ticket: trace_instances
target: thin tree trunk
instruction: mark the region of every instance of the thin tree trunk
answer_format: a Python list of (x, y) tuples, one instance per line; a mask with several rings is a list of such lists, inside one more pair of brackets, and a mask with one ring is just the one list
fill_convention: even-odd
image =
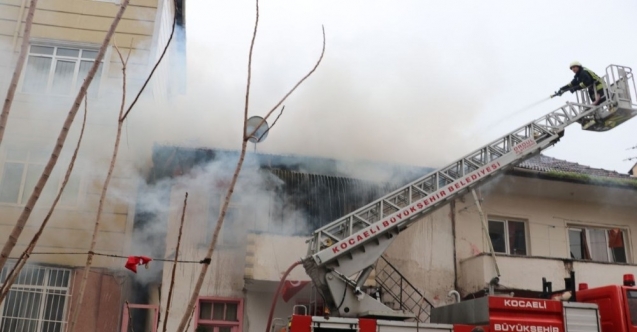
[[(170, 35), (166, 45), (165, 46), (160, 57), (152, 69), (149, 75), (145, 81), (137, 95), (135, 97), (133, 101), (124, 114), (121, 120), (125, 120), (128, 116), (130, 112), (135, 105), (147, 85), (150, 81), (154, 73), (158, 67), (166, 53), (169, 46), (173, 38), (176, 22), (176, 14), (174, 18), (173, 16), (173, 21)], [(176, 1), (173, 1), (173, 6), (174, 11), (175, 15), (179, 9), (177, 5)]]
[(84, 103), (85, 104), (83, 121), (78, 141), (68, 167), (60, 189), (53, 203), (36, 234), (33, 237), (31, 241), (14, 266), (7, 277), (5, 282), (0, 290), (0, 305), (8, 293), (10, 288), (12, 285), (30, 256), (53, 213), (56, 206), (70, 178), (78, 153), (82, 140), (85, 128), (88, 109), (87, 105), (88, 101), (86, 97)]
[(251, 67), (254, 44), (258, 30), (259, 8), (258, 0), (256, 0), (256, 18), (249, 53), (248, 68), (244, 114), (242, 137), (242, 146), (240, 156), (220, 212), (206, 256), (194, 289), (184, 314), (177, 329), (178, 332), (183, 332), (189, 319), (189, 317), (193, 311), (201, 288), (207, 272), (218, 237), (219, 233), (227, 212), (227, 208), (232, 195), (245, 157), (247, 145), (246, 135), (247, 125), (247, 117), (248, 111), (251, 76)]
[(247, 81), (244, 111), (243, 136), (240, 155), (223, 204), (205, 259), (203, 261), (205, 265), (202, 267), (185, 312), (176, 331), (183, 332), (193, 311), (195, 306), (208, 269), (227, 210), (230, 201), (244, 161), (249, 138), (253, 136), (256, 131), (267, 119), (287, 98), (298, 86), (314, 72), (320, 63), (323, 57), (325, 49), (325, 34), (323, 28), (323, 47), (321, 55), (314, 67), (291, 89), (284, 96), (267, 114), (259, 125), (257, 125), (252, 133), (247, 134), (247, 122), (249, 106), (249, 101), (251, 78), (251, 72), (253, 49), (258, 29), (259, 15), (259, 1), (256, 0), (256, 16), (253, 34), (249, 52)]
[(175, 276), (180, 244), (182, 235), (182, 231), (185, 218), (187, 202), (188, 197), (188, 193), (186, 191), (185, 197), (178, 235), (177, 246), (176, 244), (175, 255), (171, 275), (171, 280), (168, 295), (166, 307), (165, 316), (163, 324), (163, 332), (167, 332), (167, 324), (171, 302), (174, 285)]
[[(115, 48), (120, 58), (122, 65), (123, 78), (122, 97), (120, 109), (118, 116), (117, 132), (116, 136), (111, 160), (106, 178), (101, 192), (96, 219), (86, 263), (81, 281), (80, 288), (77, 297), (77, 304), (72, 312), (71, 319), (68, 330), (69, 332), (73, 332), (80, 312), (82, 308), (83, 299), (87, 281), (92, 263), (94, 254), (94, 249), (96, 245), (102, 214), (107, 192), (114, 169), (118, 152), (123, 124), (124, 123), (121, 119), (124, 112), (126, 97), (126, 75), (128, 56), (125, 61), (116, 45)], [(129, 53), (130, 56), (130, 48)]]
[[(2, 142), (6, 127), (10, 111), (17, 87), (20, 76), (21, 75), (28, 52), (32, 24), (38, 0), (31, 0), (30, 5), (25, 24), (22, 43), (20, 53), (7, 93), (0, 118), (0, 144)], [(18, 17), (17, 24), (21, 23), (23, 17)], [(3, 265), (0, 261), (0, 270)]]
[(94, 62), (88, 73), (68, 114), (58, 138), (51, 156), (28, 201), (15, 225), (13, 230), (4, 246), (0, 255), (0, 270), (3, 268), (22, 231), (43, 189), (46, 184), (53, 169), (58, 159), (73, 121), (82, 102), (102, 60), (103, 60), (107, 48), (118, 24), (122, 17), (124, 12), (127, 7), (130, 0), (123, 0), (121, 7), (107, 33)]

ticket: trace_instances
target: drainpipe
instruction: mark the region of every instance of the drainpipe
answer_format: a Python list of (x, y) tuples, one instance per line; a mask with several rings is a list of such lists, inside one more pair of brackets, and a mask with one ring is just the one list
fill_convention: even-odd
[(18, 16), (13, 36), (12, 45), (12, 52), (15, 52), (20, 29), (24, 12), (25, 6), (26, 8), (26, 2), (29, 0), (22, 0), (21, 6), (20, 7)]
[(456, 201), (454, 198), (450, 203), (450, 215), (452, 231), (453, 251), (454, 274), (454, 289), (459, 289), (458, 286), (457, 260), (456, 239)]
[(492, 242), (488, 233), (488, 228), (484, 214), (482, 210), (480, 202), (474, 188), (472, 190), (472, 194), (476, 204), (479, 213), (483, 228), (485, 234), (488, 242), (490, 251), (494, 262), (497, 277), (493, 279), (489, 283), (491, 287), (495, 280), (501, 276), (493, 246)]

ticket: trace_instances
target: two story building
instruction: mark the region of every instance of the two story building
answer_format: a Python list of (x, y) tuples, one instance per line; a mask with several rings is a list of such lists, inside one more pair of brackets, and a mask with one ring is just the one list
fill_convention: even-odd
[[(574, 270), (578, 282), (587, 282), (591, 287), (622, 282), (623, 273), (637, 273), (634, 248), (637, 206), (637, 181), (630, 176), (538, 155), (478, 189), (482, 208), (487, 216), (488, 232), (483, 230), (476, 203), (470, 194), (459, 198), (437, 211), (424, 217), (399, 236), (376, 266), (368, 284), (383, 286), (395, 309), (421, 313), (422, 320), (426, 321), (429, 307), (451, 302), (448, 291), (457, 290), (464, 298), (483, 296), (498, 267), (501, 275), (495, 291), (502, 295), (538, 296), (542, 289), (542, 278), (552, 281), (554, 289), (564, 289), (564, 279)], [(391, 167), (376, 164), (376, 179), (360, 179), (347, 163), (333, 160), (294, 156), (278, 156), (249, 153), (214, 255), (188, 331), (262, 331), (266, 322), (271, 301), (282, 274), (292, 263), (306, 255), (306, 240), (313, 230), (376, 199), (428, 172), (430, 168)], [(153, 229), (154, 243), (164, 236), (165, 248), (156, 247), (154, 254), (164, 250), (166, 257), (174, 257), (176, 238), (185, 192), (190, 193), (179, 259), (194, 262), (178, 264), (168, 327), (175, 328), (179, 322), (200, 268), (196, 262), (204, 258), (237, 152), (158, 146), (154, 152), (152, 178), (158, 185), (153, 190), (162, 189), (165, 212), (146, 219), (154, 221), (152, 226), (138, 226), (141, 235)], [(291, 272), (284, 294), (279, 298), (275, 317), (287, 318), (297, 305), (305, 305), (308, 312), (323, 308), (302, 267)], [(146, 296), (146, 301), (159, 301), (164, 309), (171, 279), (172, 262), (147, 272), (157, 276)], [(165, 230), (157, 233), (159, 223), (167, 226)], [(489, 241), (493, 244), (495, 260), (490, 252)]]

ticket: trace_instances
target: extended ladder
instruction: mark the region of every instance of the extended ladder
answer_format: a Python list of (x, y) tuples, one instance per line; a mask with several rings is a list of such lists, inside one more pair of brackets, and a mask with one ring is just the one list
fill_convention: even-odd
[(570, 102), (540, 118), (521, 127), (454, 162), (415, 181), (315, 231), (309, 242), (307, 257), (303, 261), (304, 268), (320, 292), (333, 315), (344, 317), (382, 317), (396, 319), (406, 319), (410, 316), (395, 311), (360, 291), (363, 284), (373, 269), (376, 262), (400, 232), (424, 215), (434, 211), (453, 199), (540, 152), (559, 141), (566, 127), (574, 123), (583, 122), (582, 127), (588, 124), (583, 120), (594, 118), (598, 121), (596, 125), (584, 129), (596, 131), (609, 130), (637, 115), (637, 105), (632, 102), (637, 99), (631, 68), (611, 64), (607, 69), (604, 78), (608, 99), (602, 105), (594, 106), (585, 98), (585, 91), (581, 92), (577, 103)]

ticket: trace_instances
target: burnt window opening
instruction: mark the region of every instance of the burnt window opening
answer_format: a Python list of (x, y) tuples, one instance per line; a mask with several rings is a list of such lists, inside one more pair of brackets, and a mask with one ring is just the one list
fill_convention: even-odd
[(568, 228), (570, 254), (572, 259), (614, 263), (628, 263), (627, 251), (626, 250), (627, 238), (624, 230), (615, 228), (588, 227), (573, 225)]
[(175, 0), (175, 20), (176, 26), (181, 27), (179, 28), (185, 29), (185, 13), (184, 0)]

